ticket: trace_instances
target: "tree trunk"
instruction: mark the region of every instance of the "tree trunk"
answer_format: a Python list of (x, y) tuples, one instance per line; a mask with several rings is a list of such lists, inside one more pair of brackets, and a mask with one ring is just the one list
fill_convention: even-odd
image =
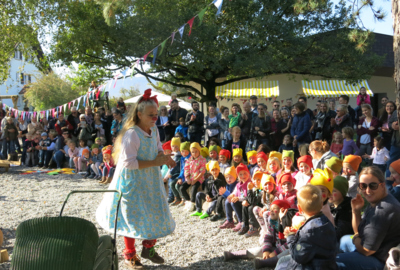
[(396, 109), (399, 109), (400, 102), (399, 98), (400, 88), (400, 2), (397, 0), (392, 0), (392, 8), (393, 26), (394, 34), (393, 39), (394, 61), (394, 79), (396, 87), (395, 89), (396, 97), (396, 105), (399, 107)]

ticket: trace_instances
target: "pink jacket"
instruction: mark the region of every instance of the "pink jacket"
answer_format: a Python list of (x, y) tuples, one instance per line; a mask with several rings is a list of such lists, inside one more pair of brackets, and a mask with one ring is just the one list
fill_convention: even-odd
[(247, 196), (247, 185), (251, 182), (250, 177), (246, 182), (242, 183), (239, 181), (234, 190), (232, 193), (233, 194), (240, 199), (238, 200), (240, 201), (244, 201)]
[[(200, 155), (197, 159), (194, 159), (193, 156), (186, 160), (184, 168), (184, 172), (185, 180), (190, 185), (192, 181), (198, 174), (207, 172), (206, 171), (206, 164), (207, 162), (205, 158)], [(204, 173), (203, 176), (198, 182), (203, 183), (204, 179)]]
[(370, 97), (367, 93), (365, 96), (364, 96), (360, 94), (357, 97), (357, 105), (360, 106), (361, 106), (362, 97), (363, 99), (364, 97), (364, 102), (367, 104), (371, 104)]

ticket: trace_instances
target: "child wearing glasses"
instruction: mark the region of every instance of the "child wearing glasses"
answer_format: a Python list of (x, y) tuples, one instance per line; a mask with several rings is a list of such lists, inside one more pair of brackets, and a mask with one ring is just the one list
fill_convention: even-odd
[(348, 179), (349, 184), (349, 188), (347, 196), (348, 196), (354, 199), (357, 194), (357, 189), (359, 181), (358, 178), (358, 173), (357, 173), (360, 163), (361, 165), (362, 159), (360, 156), (354, 155), (349, 155), (344, 158), (343, 163), (343, 171), (342, 176), (343, 176)]

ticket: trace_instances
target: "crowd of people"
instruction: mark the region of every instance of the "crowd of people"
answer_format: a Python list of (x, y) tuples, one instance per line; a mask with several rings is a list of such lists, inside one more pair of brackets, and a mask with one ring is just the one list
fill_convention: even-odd
[[(2, 157), (7, 158), (9, 153), (20, 152), (25, 166), (38, 166), (45, 169), (53, 164), (58, 168), (69, 166), (77, 171), (86, 171), (84, 177), (100, 179), (103, 184), (120, 185), (130, 197), (126, 210), (132, 219), (125, 217), (118, 233), (125, 236), (124, 258), (133, 269), (142, 267), (135, 250), (135, 238), (148, 239), (143, 241), (144, 257), (158, 263), (165, 262), (154, 250), (156, 239), (173, 232), (175, 225), (160, 196), (149, 198), (162, 204), (162, 218), (167, 226), (158, 232), (155, 218), (161, 211), (133, 194), (140, 192), (134, 185), (148, 191), (149, 197), (159, 193), (158, 184), (150, 175), (157, 175), (161, 165), (162, 178), (167, 190), (169, 207), (181, 207), (189, 213), (190, 218), (208, 219), (212, 222), (222, 221), (217, 227), (237, 233), (239, 238), (258, 236), (257, 246), (251, 249), (224, 252), (224, 260), (243, 259), (254, 259), (255, 268), (270, 267), (277, 269), (376, 269), (382, 269), (387, 262), (400, 267), (391, 249), (400, 244), (400, 138), (397, 105), (386, 97), (382, 99), (382, 109), (374, 113), (364, 87), (360, 88), (356, 109), (350, 108), (348, 95), (340, 96), (338, 105), (334, 100), (318, 101), (315, 109), (307, 108), (307, 97), (300, 97), (294, 105), (289, 98), (284, 105), (275, 100), (271, 111), (254, 96), (242, 106), (234, 102), (230, 108), (209, 103), (207, 117), (200, 110), (199, 102), (193, 101), (191, 113), (180, 107), (175, 95), (169, 103), (170, 109), (161, 105), (147, 92), (133, 110), (127, 109), (121, 101), (112, 112), (99, 107), (94, 114), (89, 106), (82, 112), (73, 107), (67, 118), (60, 114), (55, 118), (43, 119), (15, 119), (12, 113), (0, 112), (5, 116), (1, 123)], [(115, 198), (111, 196), (100, 209), (106, 209), (99, 221), (103, 228), (112, 229)], [(144, 214), (149, 227), (138, 219), (134, 231), (128, 232), (136, 212)], [(150, 191), (148, 180), (152, 178), (158, 192)], [(118, 162), (116, 177), (111, 181)], [(133, 183), (136, 176), (143, 180)]]

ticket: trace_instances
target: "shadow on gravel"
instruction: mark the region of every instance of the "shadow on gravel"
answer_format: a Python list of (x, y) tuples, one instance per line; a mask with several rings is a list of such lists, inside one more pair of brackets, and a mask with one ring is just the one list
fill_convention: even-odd
[(0, 196), (0, 201), (6, 201), (7, 196)]

